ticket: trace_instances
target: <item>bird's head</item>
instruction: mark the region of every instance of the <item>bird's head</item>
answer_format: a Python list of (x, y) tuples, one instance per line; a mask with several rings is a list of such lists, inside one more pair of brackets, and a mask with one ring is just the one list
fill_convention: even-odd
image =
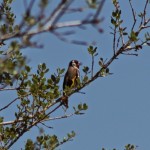
[(70, 60), (69, 66), (74, 67), (76, 68), (76, 66), (79, 70), (79, 67), (82, 63), (77, 60), (72, 60), (71, 62)]

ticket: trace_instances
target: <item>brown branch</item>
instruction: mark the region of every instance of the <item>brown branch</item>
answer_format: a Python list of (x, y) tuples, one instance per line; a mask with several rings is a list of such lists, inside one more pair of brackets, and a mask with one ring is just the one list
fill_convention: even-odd
[(132, 12), (133, 19), (134, 21), (131, 31), (133, 31), (134, 28), (136, 23), (136, 14), (134, 10), (132, 5), (131, 0), (129, 0), (129, 2)]
[(26, 11), (26, 15), (28, 15), (29, 16), (31, 12), (33, 6), (35, 2), (35, 0), (31, 0), (27, 8), (27, 4), (26, 0), (22, 1), (24, 2), (24, 6)]
[(73, 1), (74, 0), (68, 1), (70, 0), (61, 0), (61, 1), (57, 6), (52, 13), (44, 23), (44, 25), (45, 23), (47, 27), (49, 27), (55, 24), (56, 24), (56, 23), (64, 13), (65, 12), (65, 8), (66, 10), (69, 6)]
[(69, 21), (57, 23), (56, 24), (52, 26), (47, 26), (49, 27), (40, 30), (40, 29), (35, 31), (29, 32), (27, 35), (31, 36), (36, 34), (45, 32), (49, 31), (53, 31), (55, 29), (65, 28), (72, 27), (76, 27), (87, 24), (92, 24), (97, 23), (98, 25), (99, 21), (100, 20), (91, 19), (93, 20), (79, 20)]
[[(55, 120), (64, 119), (70, 117), (74, 115), (74, 113), (70, 114), (62, 116), (55, 117), (41, 120), (41, 121), (38, 122), (41, 123), (42, 123), (46, 121), (50, 121)], [(1, 122), (0, 125), (4, 125), (2, 126), (6, 125), (9, 125), (18, 123), (24, 121), (23, 118), (19, 118), (21, 119), (11, 121)], [(32, 119), (33, 117), (34, 116), (29, 116), (29, 119)]]
[(142, 26), (142, 29), (150, 28), (150, 26)]
[(116, 27), (115, 27), (113, 35), (113, 50), (115, 56), (116, 50)]
[[(25, 9), (25, 15), (30, 16), (31, 11), (33, 6), (35, 2), (35, 0), (31, 0), (28, 6), (27, 5), (27, 1), (25, 0), (23, 0)], [(24, 17), (22, 17), (22, 20), (19, 26), (20, 30), (22, 28), (25, 23)]]
[[(21, 98), (22, 97), (18, 97), (16, 98), (12, 101), (2, 108), (0, 110), (1, 111), (7, 108), (17, 100)], [(30, 95), (30, 93), (26, 95), (23, 96), (26, 97)]]
[(141, 20), (140, 27), (142, 27), (144, 23), (143, 22), (143, 21), (146, 22), (146, 11), (148, 3), (149, 0), (146, 0), (146, 1), (143, 12), (144, 12), (141, 17)]
[(138, 56), (138, 54), (132, 53), (121, 53), (124, 55), (137, 56)]
[(23, 88), (18, 87), (14, 88), (0, 88), (0, 91), (12, 91), (20, 89), (30, 89), (28, 88)]
[(93, 77), (94, 69), (94, 56), (92, 54), (92, 61), (91, 74), (91, 79)]
[(78, 8), (68, 8), (66, 12), (67, 13), (73, 13), (78, 12), (82, 12), (88, 8), (86, 7), (82, 8), (84, 7), (80, 7)]
[(85, 41), (69, 40), (66, 38), (61, 34), (55, 31), (51, 32), (56, 36), (58, 36), (56, 37), (62, 41), (73, 44), (81, 45), (85, 45), (84, 46), (89, 44)]
[(149, 0), (146, 0), (145, 6), (144, 9), (144, 22), (146, 22), (146, 11)]
[(41, 119), (34, 122), (28, 127), (23, 129), (14, 140), (12, 140), (10, 144), (5, 148), (9, 149), (22, 135), (28, 131), (34, 126), (35, 126), (43, 120), (48, 116), (59, 108), (62, 104), (61, 102), (60, 104), (46, 115)]
[[(34, 28), (36, 29), (31, 28), (35, 25), (31, 26), (30, 26), (26, 29), (27, 30), (21, 31), (22, 27), (24, 24), (24, 18), (22, 21), (19, 27), (20, 29), (21, 30), (10, 34), (6, 34), (0, 37), (0, 41), (3, 41), (8, 40), (14, 38), (22, 38), (25, 36), (29, 37), (30, 38), (35, 35), (46, 32), (52, 32), (57, 29), (62, 28), (69, 27), (73, 27), (78, 26), (78, 27), (82, 25), (89, 24), (95, 25), (99, 23), (100, 22), (100, 18), (99, 20), (98, 17), (101, 11), (104, 4), (105, 0), (103, 0), (101, 1), (97, 10), (93, 18), (94, 19), (89, 20), (89, 18), (85, 20), (77, 20), (65, 22), (58, 22), (61, 17), (62, 19), (62, 17), (65, 13), (71, 4), (74, 0), (61, 0), (61, 1), (57, 6), (52, 12), (50, 16), (48, 18), (43, 24), (41, 28)], [(31, 8), (32, 8), (35, 1), (36, 0), (32, 0), (27, 8), (27, 3), (26, 6), (26, 15), (30, 15)], [(84, 42), (75, 41), (77, 40), (72, 40), (70, 43), (78, 44), (83, 45), (88, 44)], [(61, 38), (59, 38), (66, 42), (69, 42), (67, 39)], [(32, 44), (31, 46), (33, 46)], [(36, 44), (35, 46), (37, 46)], [(38, 23), (38, 20), (37, 21)]]
[(59, 107), (63, 105), (63, 103), (60, 103), (60, 104), (48, 113), (41, 119), (41, 121), (48, 117), (49, 115), (56, 111)]
[[(121, 37), (122, 33), (120, 33), (120, 37), (119, 35), (116, 46), (117, 49), (119, 47), (120, 39), (122, 40), (123, 36), (122, 35)], [(123, 43), (122, 44), (123, 46)], [(114, 54), (115, 54), (115, 53), (114, 52)]]
[(82, 20), (84, 21), (79, 20), (71, 21), (56, 23), (55, 25), (42, 28), (43, 29), (37, 29), (27, 32), (29, 33), (21, 32), (9, 34), (6, 34), (0, 37), (0, 41), (2, 41), (14, 38), (19, 38), (25, 35), (30, 37), (31, 36), (46, 32), (53, 31), (54, 29), (70, 27), (75, 27), (80, 26), (86, 24), (97, 24), (100, 22), (96, 19), (97, 20)]
[(101, 12), (105, 2), (105, 0), (101, 0), (101, 1), (95, 14), (93, 18), (93, 19), (97, 19), (99, 16)]
[(53, 129), (53, 127), (49, 126), (42, 122), (39, 123), (41, 124), (47, 128), (49, 128)]
[(7, 108), (17, 100), (21, 98), (18, 97), (16, 98), (8, 104), (2, 108), (0, 110), (1, 111)]

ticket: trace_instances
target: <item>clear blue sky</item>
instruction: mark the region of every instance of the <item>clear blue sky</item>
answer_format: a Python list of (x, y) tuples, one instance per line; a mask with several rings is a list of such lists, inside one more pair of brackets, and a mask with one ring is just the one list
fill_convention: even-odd
[[(61, 139), (70, 131), (74, 130), (77, 134), (74, 140), (63, 145), (60, 149), (65, 150), (100, 150), (104, 147), (110, 150), (111, 149), (116, 148), (120, 150), (124, 148), (125, 145), (129, 143), (137, 145), (139, 150), (146, 150), (150, 149), (150, 71), (150, 56), (149, 47), (143, 47), (143, 49), (137, 53), (140, 55), (138, 57), (132, 56), (121, 56), (111, 64), (110, 69), (114, 74), (97, 80), (81, 91), (86, 92), (86, 95), (79, 94), (75, 94), (70, 98), (68, 114), (73, 111), (71, 107), (81, 102), (86, 102), (89, 107), (85, 115), (79, 116), (75, 116), (71, 118), (49, 122), (46, 124), (54, 127), (54, 129), (45, 129), (47, 134), (56, 134)], [(31, 48), (23, 50), (23, 53), (30, 59), (29, 64), (32, 65), (34, 72), (39, 63), (45, 62), (50, 69), (49, 75), (55, 72), (58, 67), (67, 69), (68, 62), (73, 59), (79, 59), (85, 66), (91, 64), (91, 59), (87, 52), (87, 47), (65, 43), (59, 40), (55, 36), (50, 33), (42, 34), (37, 37), (37, 41), (44, 44), (44, 49), (31, 49)], [(112, 9), (113, 9), (111, 1), (106, 0), (101, 16), (104, 17), (104, 21), (102, 22), (101, 27), (104, 31), (104, 34), (99, 34), (92, 26), (88, 26), (86, 30), (76, 28), (77, 33), (70, 38), (74, 39), (86, 40), (87, 42), (96, 41), (96, 46), (98, 47), (99, 57), (107, 58), (109, 59), (112, 54), (112, 38), (110, 34), (110, 18)], [(131, 28), (132, 22), (132, 18), (131, 11), (127, 0), (120, 3), (122, 10), (123, 17), (125, 17), (124, 26), (128, 26), (127, 30)], [(34, 138), (34, 134), (37, 135), (39, 129), (35, 128), (30, 132), (26, 133), (12, 148), (18, 150), (24, 145), (26, 138)], [(24, 8), (21, 0), (15, 0), (14, 3), (13, 9), (16, 14), (20, 14)], [(10, 94), (8, 91), (9, 95), (3, 92), (1, 99), (3, 105), (8, 103), (15, 94)], [(143, 4), (145, 0), (141, 1), (132, 0), (137, 11), (143, 10)], [(8, 119), (12, 119), (11, 113), (14, 113), (14, 104), (11, 110), (4, 112)], [(80, 18), (80, 12), (78, 16), (71, 15), (64, 19), (72, 20)], [(87, 5), (81, 1), (76, 1), (75, 6), (81, 6), (82, 4)], [(97, 64), (94, 68), (95, 72), (99, 69)], [(20, 20), (20, 16), (18, 16), (16, 20)], [(63, 80), (60, 83), (61, 86)], [(61, 113), (56, 115), (62, 115)]]

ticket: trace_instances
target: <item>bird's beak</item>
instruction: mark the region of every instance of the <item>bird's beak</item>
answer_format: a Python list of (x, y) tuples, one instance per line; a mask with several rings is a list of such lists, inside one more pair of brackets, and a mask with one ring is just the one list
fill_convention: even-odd
[(77, 67), (79, 68), (82, 64), (83, 63), (79, 62), (78, 63)]
[(82, 64), (82, 62), (79, 62), (79, 66), (83, 65)]

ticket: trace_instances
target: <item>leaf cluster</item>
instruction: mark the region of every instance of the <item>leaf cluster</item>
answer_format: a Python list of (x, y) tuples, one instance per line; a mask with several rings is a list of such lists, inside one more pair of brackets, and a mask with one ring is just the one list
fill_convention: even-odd
[(67, 134), (67, 136), (62, 139), (64, 140), (59, 140), (57, 136), (55, 135), (48, 135), (50, 134), (44, 135), (46, 134), (37, 137), (36, 140), (36, 142), (33, 142), (32, 139), (28, 139), (25, 145), (25, 150), (38, 149), (46, 149), (53, 150), (57, 148), (59, 146), (67, 142), (72, 140), (75, 136), (76, 135), (74, 131), (71, 131), (73, 132)]

